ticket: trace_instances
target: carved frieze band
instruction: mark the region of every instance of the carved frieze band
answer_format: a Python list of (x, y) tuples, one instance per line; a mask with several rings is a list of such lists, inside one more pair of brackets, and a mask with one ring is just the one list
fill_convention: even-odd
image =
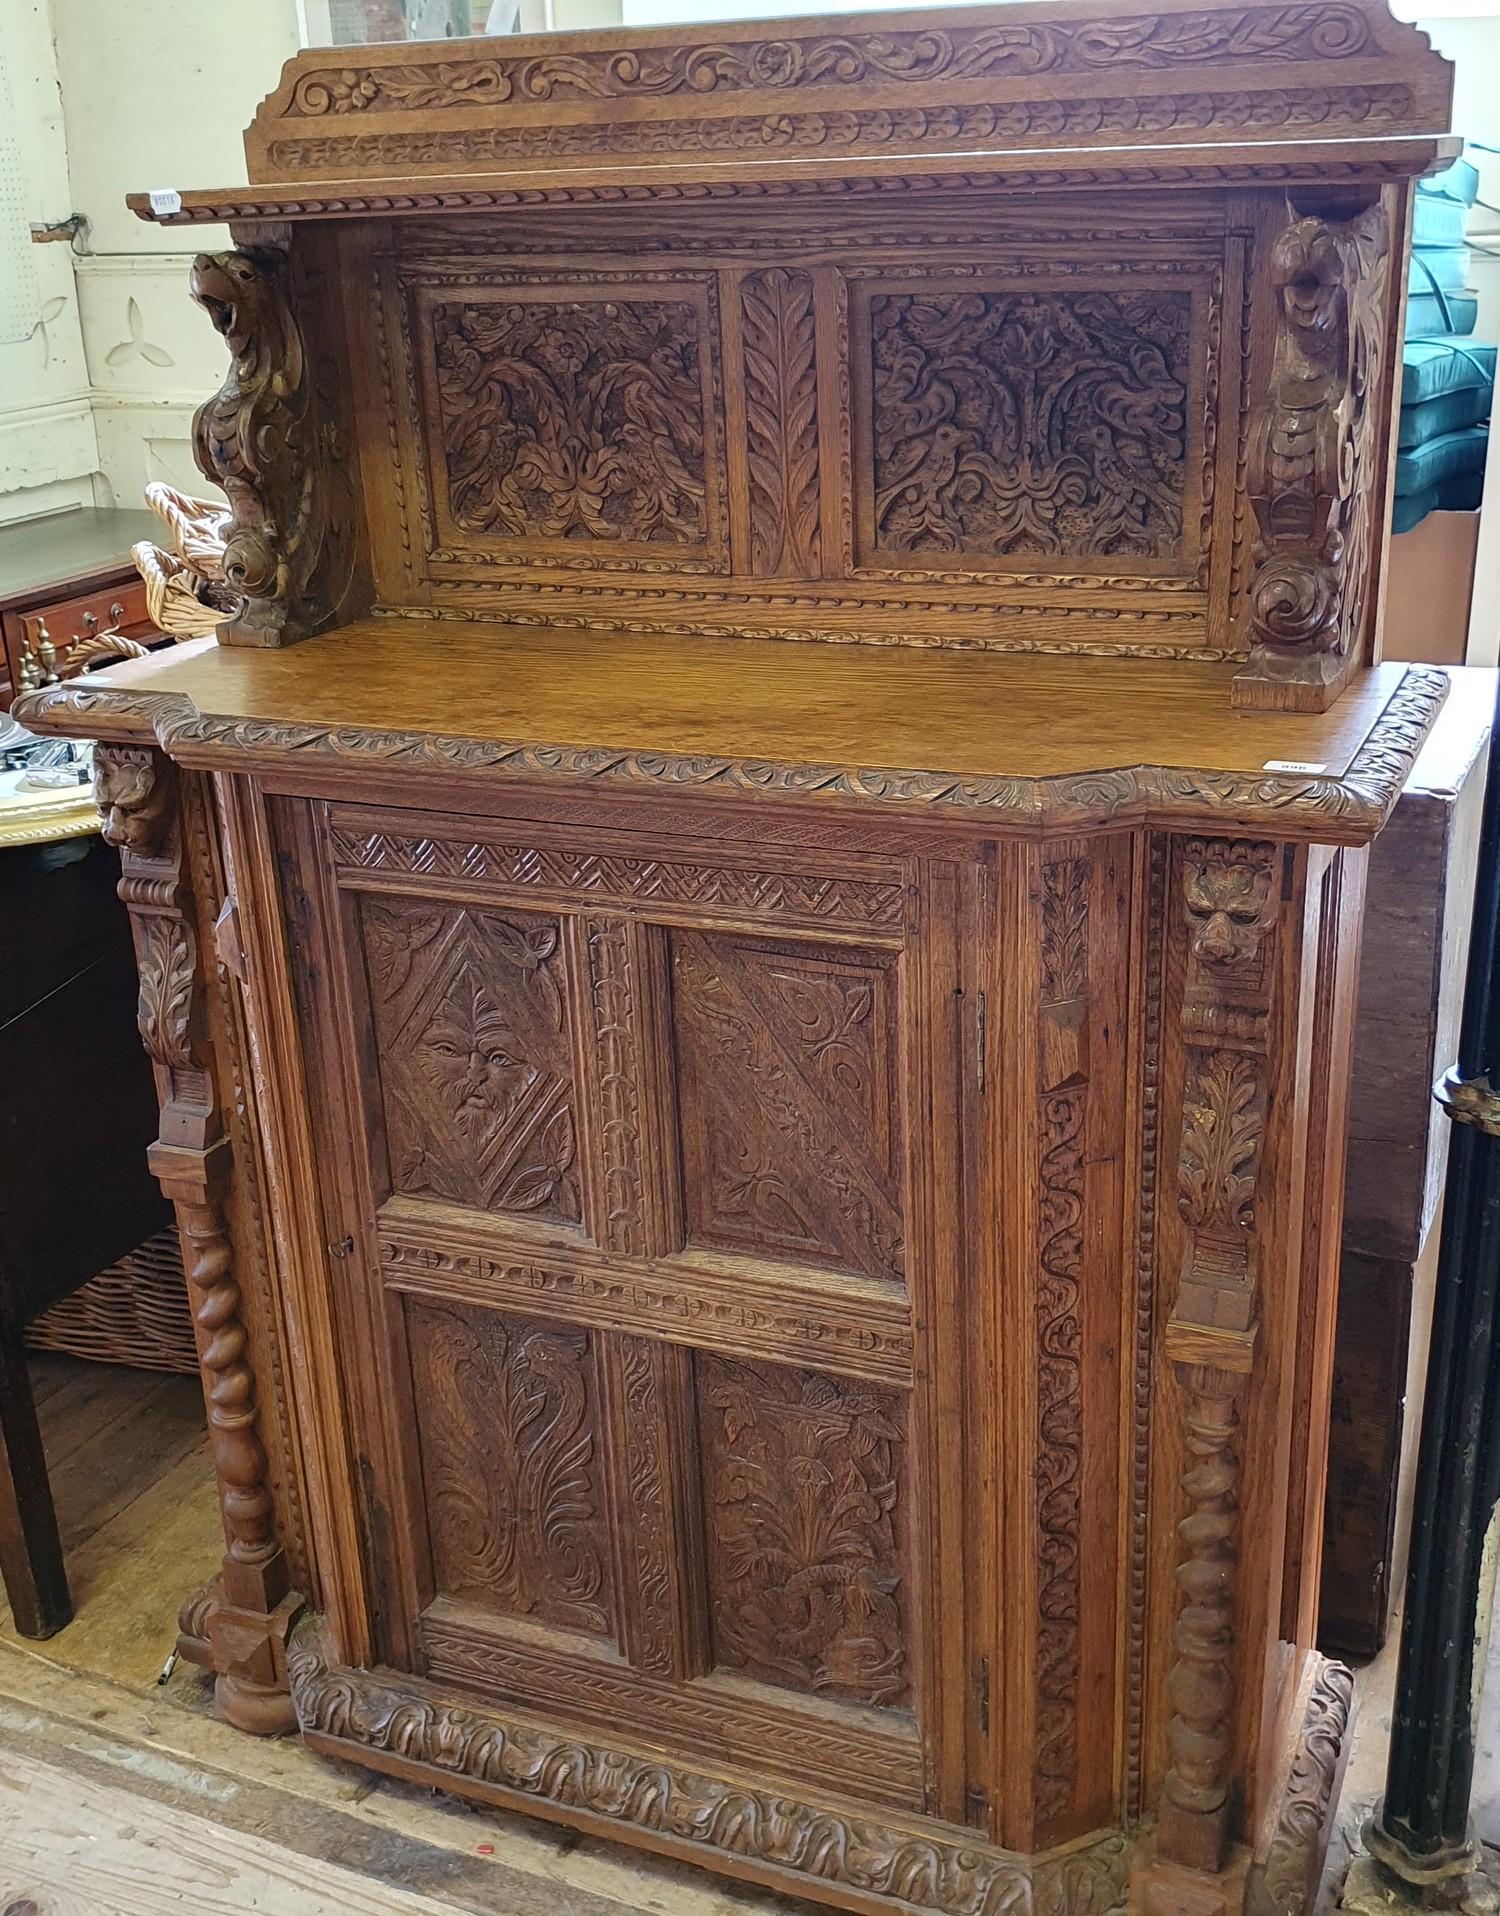
[(1277, 238), (1269, 259), (1269, 290), (1275, 301), (1275, 344), (1269, 392), (1251, 424), (1246, 486), (1255, 521), (1254, 564), (1243, 609), (1253, 671), (1326, 675), (1322, 654), (1342, 658), (1358, 651), (1374, 569), (1385, 445), (1380, 430), (1388, 358), (1386, 314), (1390, 235), (1384, 207), (1376, 205), (1349, 222), (1296, 218)]
[(1119, 1834), (1038, 1862), (985, 1846), (968, 1832), (946, 1835), (929, 1824), (904, 1825), (892, 1815), (866, 1819), (798, 1801), (781, 1787), (770, 1790), (677, 1767), (658, 1756), (640, 1756), (442, 1700), (430, 1687), (410, 1682), (401, 1686), (371, 1672), (328, 1666), (318, 1631), (301, 1631), (291, 1654), (293, 1695), (304, 1734), (387, 1753), (431, 1773), (434, 1780), (456, 1776), (492, 1789), (500, 1800), (544, 1799), (646, 1830), (680, 1854), (716, 1849), (785, 1875), (790, 1889), (799, 1875), (952, 1916), (999, 1916), (1029, 1908), (1037, 1916), (1107, 1916), (1123, 1902), (1130, 1857), (1129, 1840)]
[(573, 102), (681, 96), (699, 100), (726, 94), (868, 87), (871, 83), (909, 84), (1132, 69), (1144, 72), (1291, 62), (1337, 62), (1373, 52), (1369, 17), (1358, 7), (1333, 3), (1311, 14), (1306, 7), (1272, 4), (1204, 14), (1142, 14), (1115, 19), (854, 32), (798, 31), (793, 22), (779, 38), (494, 57), (458, 49), (439, 62), (385, 62), (314, 68), (298, 75), (275, 117), (291, 120), (374, 116), (389, 112), (489, 107), (508, 101)]
[(191, 291), (227, 344), (232, 361), (223, 389), (199, 408), (193, 426), (194, 456), (205, 478), (224, 489), (233, 517), (223, 557), (224, 582), (239, 596), (239, 608), (219, 637), (258, 645), (286, 643), (320, 629), (331, 618), (329, 568), (350, 562), (349, 539), (331, 536), (330, 511), (344, 452), (330, 424), (319, 420), (304, 337), (289, 300), (286, 256), (270, 250), (199, 255), (192, 268)]
[(798, 1287), (758, 1278), (752, 1299), (742, 1284), (703, 1270), (640, 1263), (625, 1271), (614, 1265), (588, 1263), (575, 1251), (564, 1266), (447, 1248), (392, 1223), (382, 1229), (382, 1255), (387, 1282), (398, 1288), (568, 1316), (569, 1320), (648, 1335), (654, 1333), (705, 1348), (742, 1353), (750, 1342), (764, 1357), (836, 1365), (841, 1372), (881, 1381), (910, 1383), (913, 1349), (908, 1307), (901, 1298), (877, 1299), (844, 1285), (826, 1301)]
[(19, 721), (40, 731), (75, 736), (155, 734), (165, 752), (193, 764), (284, 762), (287, 758), (403, 764), (435, 773), (508, 772), (529, 777), (619, 780), (674, 790), (688, 787), (979, 812), (997, 821), (1066, 830), (1119, 821), (1201, 824), (1223, 815), (1264, 819), (1266, 828), (1336, 842), (1365, 840), (1385, 823), (1449, 686), (1446, 674), (1433, 668), (1410, 668), (1341, 776), (1139, 767), (1035, 779), (663, 754), (198, 714), (185, 698), (72, 682), (22, 695), (14, 709)]
[(1085, 1022), (1088, 998), (1088, 912), (1092, 865), (1086, 857), (1045, 861), (1040, 872), (1041, 1029), (1038, 1051), (1039, 1129), (1039, 1278), (1036, 1297), (1038, 1419), (1037, 1488), (1037, 1713), (1034, 1800), (1044, 1839), (1071, 1803), (1076, 1775), (1084, 1400), (1080, 1324), (1088, 1077)]
[(1239, 1552), (1242, 1402), (1254, 1354), (1258, 1307), (1256, 1200), (1268, 1112), (1278, 916), (1286, 848), (1255, 840), (1187, 838), (1173, 847), (1184, 949), (1180, 1009), (1182, 1108), (1177, 1165), (1177, 1207), (1184, 1226), (1182, 1263), (1165, 1339), (1179, 1390), (1185, 1512), (1178, 1526), (1178, 1605), (1168, 1686), (1173, 1712), (1168, 1728), (1170, 1764), (1162, 1785), (1157, 1851), (1167, 1860), (1210, 1871), (1221, 1868), (1231, 1840), (1231, 1759), (1238, 1656), (1234, 1627), (1234, 1587)]
[(542, 845), (468, 841), (335, 824), (329, 839), (333, 862), (345, 873), (375, 872), (486, 882), (529, 891), (556, 892), (605, 900), (737, 912), (850, 927), (866, 931), (897, 931), (903, 925), (905, 905), (901, 884), (669, 859), (591, 853)]

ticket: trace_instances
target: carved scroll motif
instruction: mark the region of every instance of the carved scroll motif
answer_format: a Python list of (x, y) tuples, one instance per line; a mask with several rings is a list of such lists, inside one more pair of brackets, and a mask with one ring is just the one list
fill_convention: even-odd
[(1186, 478), (1186, 407), (1191, 308), (1186, 292), (997, 292), (876, 292), (869, 302), (873, 429), (874, 541), (878, 554), (1058, 555), (1175, 558), (1181, 549)]
[(1084, 1025), (1088, 988), (1087, 921), (1091, 866), (1085, 859), (1061, 859), (1044, 864), (1041, 875), (1042, 1040), (1040, 1046), (1040, 1235), (1036, 1314), (1038, 1418), (1037, 1448), (1037, 1723), (1035, 1804), (1044, 1843), (1070, 1805), (1075, 1787), (1079, 1668), (1083, 1386), (1080, 1320), (1088, 1085)]
[(191, 1660), (212, 1661), (222, 1713), (238, 1727), (265, 1735), (293, 1728), (286, 1688), (284, 1640), (299, 1601), (288, 1592), (285, 1562), (276, 1531), (267, 1460), (257, 1429), (257, 1396), (224, 1202), (229, 1166), (207, 1035), (201, 963), (174, 774), (168, 762), (148, 749), (97, 747), (95, 795), (105, 819), (104, 836), (121, 851), (120, 895), (129, 910), (140, 977), (139, 1019), (142, 1039), (154, 1066), (161, 1111), (161, 1136), (150, 1152), (151, 1167), (176, 1211), (199, 1354), (226, 1546), (222, 1569), (209, 1594), (195, 1592), (183, 1606), (179, 1647)]
[(390, 1675), (329, 1666), (318, 1633), (309, 1627), (292, 1650), (292, 1679), (299, 1723), (307, 1735), (394, 1754), (432, 1770), (434, 1782), (460, 1776), (507, 1799), (555, 1801), (655, 1833), (682, 1853), (704, 1848), (890, 1900), (894, 1911), (917, 1906), (953, 1916), (1111, 1916), (1123, 1906), (1130, 1839), (1118, 1832), (1039, 1862), (971, 1840), (952, 1842), (926, 1823), (902, 1826), (889, 1815), (864, 1818), (797, 1801), (782, 1788), (766, 1790), (675, 1767), (659, 1757), (608, 1749), (490, 1711), (450, 1706)]
[(286, 644), (320, 629), (332, 615), (327, 571), (331, 558), (347, 564), (351, 554), (332, 555), (328, 523), (344, 454), (332, 426), (321, 426), (303, 335), (289, 303), (285, 256), (270, 250), (198, 255), (192, 268), (191, 291), (229, 347), (232, 367), (220, 392), (199, 408), (192, 427), (196, 462), (206, 478), (223, 488), (233, 515), (223, 559), (224, 580), (242, 598), (236, 614), (219, 632), (220, 642), (265, 645)]
[(1375, 206), (1348, 223), (1301, 217), (1286, 228), (1272, 249), (1268, 274), (1276, 305), (1276, 331), (1270, 390), (1251, 426), (1246, 484), (1255, 522), (1254, 565), (1244, 604), (1245, 634), (1251, 649), (1249, 676), (1324, 682), (1338, 676), (1339, 661), (1358, 652), (1362, 641), (1381, 494), (1380, 398), (1385, 378), (1389, 227), (1383, 207)]
[(1178, 1605), (1168, 1686), (1174, 1713), (1168, 1727), (1170, 1765), (1163, 1782), (1156, 1850), (1166, 1860), (1213, 1873), (1223, 1866), (1231, 1841), (1231, 1755), (1238, 1652), (1234, 1630), (1234, 1586), (1239, 1550), (1240, 1423), (1254, 1350), (1258, 1303), (1256, 1199), (1270, 1091), (1269, 1037), (1281, 852), (1268, 842), (1196, 839), (1178, 841), (1177, 876), (1186, 930), (1186, 966), (1180, 1015), (1183, 1081), (1176, 1203), (1185, 1228), (1182, 1266), (1165, 1340), (1180, 1393), (1185, 1513), (1179, 1522)]

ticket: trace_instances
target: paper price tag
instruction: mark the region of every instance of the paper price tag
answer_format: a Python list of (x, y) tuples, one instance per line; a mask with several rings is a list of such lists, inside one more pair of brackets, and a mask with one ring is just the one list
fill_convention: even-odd
[(149, 205), (153, 214), (158, 217), (166, 217), (176, 214), (182, 207), (182, 198), (180, 192), (175, 189), (153, 189), (148, 192)]
[(1286, 760), (1273, 760), (1264, 762), (1263, 770), (1270, 772), (1313, 775), (1325, 773), (1327, 769), (1327, 762), (1310, 762)]

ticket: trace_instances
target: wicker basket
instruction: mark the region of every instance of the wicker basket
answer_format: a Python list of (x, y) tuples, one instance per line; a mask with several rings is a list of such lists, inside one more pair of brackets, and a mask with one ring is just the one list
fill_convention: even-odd
[(198, 1369), (178, 1236), (171, 1227), (147, 1239), (140, 1247), (55, 1304), (27, 1329), (27, 1343), (33, 1348), (148, 1370), (192, 1374)]

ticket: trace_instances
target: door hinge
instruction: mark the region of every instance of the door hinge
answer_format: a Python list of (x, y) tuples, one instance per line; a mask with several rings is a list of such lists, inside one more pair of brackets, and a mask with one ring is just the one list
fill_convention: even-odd
[(980, 991), (976, 999), (976, 1074), (977, 1088), (980, 1095), (986, 1092), (987, 1058), (987, 1002), (985, 993)]
[(990, 1724), (990, 1666), (988, 1656), (982, 1654), (976, 1658), (974, 1668), (974, 1690), (980, 1729), (983, 1734), (988, 1735)]

